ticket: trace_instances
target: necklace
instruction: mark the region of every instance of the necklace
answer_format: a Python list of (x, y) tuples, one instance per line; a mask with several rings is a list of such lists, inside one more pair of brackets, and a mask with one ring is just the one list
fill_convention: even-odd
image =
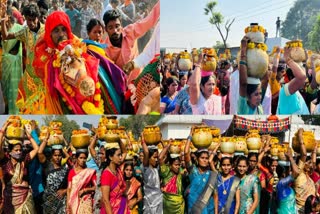
[(230, 183), (230, 179), (228, 179), (228, 184), (226, 189), (224, 183), (222, 176), (221, 178), (222, 179), (223, 191), (223, 195), (226, 195), (227, 194), (227, 190), (229, 187)]

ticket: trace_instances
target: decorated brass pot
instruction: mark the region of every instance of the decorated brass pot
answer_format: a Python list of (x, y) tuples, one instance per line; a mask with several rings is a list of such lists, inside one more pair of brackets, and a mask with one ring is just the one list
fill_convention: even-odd
[(231, 154), (233, 154), (235, 151), (235, 141), (236, 139), (232, 137), (223, 137), (222, 136), (221, 141), (220, 149), (222, 153)]
[(192, 142), (195, 147), (199, 149), (206, 148), (208, 148), (212, 142), (212, 136), (210, 127), (204, 125), (202, 126), (195, 126), (194, 131), (192, 138)]
[(251, 129), (253, 130), (249, 130), (249, 131), (246, 135), (246, 139), (247, 145), (249, 152), (258, 152), (262, 145), (261, 140), (259, 133), (259, 130)]
[(145, 139), (146, 144), (151, 145), (157, 145), (161, 140), (162, 135), (159, 127), (154, 125), (148, 125), (150, 126), (146, 126), (143, 131), (144, 141)]
[[(303, 141), (306, 149), (309, 153), (313, 151), (315, 146), (316, 146), (316, 143), (313, 132), (311, 131), (304, 131), (303, 134)], [(298, 132), (296, 132), (294, 137), (292, 139), (292, 147), (295, 152), (300, 153), (300, 145), (298, 141)]]
[(235, 148), (235, 152), (245, 152), (245, 151), (247, 148), (246, 138), (244, 136), (242, 137), (243, 136), (238, 136), (237, 138), (236, 136)]
[(178, 61), (178, 65), (180, 70), (182, 70), (186, 71), (191, 70), (192, 66), (191, 57), (189, 53), (185, 52), (181, 52), (180, 55), (180, 57)]
[(291, 48), (290, 53), (290, 58), (294, 60), (294, 61), (299, 63), (305, 60), (306, 58), (305, 52), (303, 48), (303, 45), (301, 40), (293, 40), (295, 41), (290, 41), (286, 43), (286, 47), (287, 47)]
[(180, 154), (181, 152), (181, 141), (176, 140), (172, 142), (170, 146), (169, 151), (171, 154)]
[(202, 63), (201, 67), (203, 71), (212, 71), (212, 72), (216, 70), (217, 62), (215, 56), (216, 58), (216, 53), (214, 49), (212, 48), (207, 48), (203, 50), (203, 52), (205, 55), (205, 56)]
[(108, 143), (109, 142), (119, 142), (120, 138), (116, 130), (115, 130), (109, 129), (111, 130), (107, 130), (104, 136), (104, 140)]
[(9, 139), (20, 139), (24, 138), (25, 135), (25, 131), (24, 131), (23, 127), (18, 126), (16, 127), (17, 126), (8, 125), (8, 126), (6, 130), (6, 137)]
[(52, 130), (51, 129), (50, 134), (47, 144), (49, 146), (57, 144), (63, 144), (64, 140), (62, 132), (60, 129), (53, 129), (55, 130)]
[(90, 142), (90, 138), (89, 134), (83, 134), (79, 135), (72, 135), (71, 138), (71, 144), (74, 146), (72, 147), (79, 148), (85, 148), (89, 146)]

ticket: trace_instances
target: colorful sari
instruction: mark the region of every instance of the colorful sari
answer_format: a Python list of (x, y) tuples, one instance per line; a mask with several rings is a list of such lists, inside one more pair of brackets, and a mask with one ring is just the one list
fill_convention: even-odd
[[(210, 169), (203, 173), (200, 173), (197, 167), (193, 166), (191, 166), (190, 175), (189, 173), (190, 185), (188, 197), (188, 214), (191, 211), (193, 206), (203, 191), (210, 177), (211, 173)], [(214, 213), (214, 204), (213, 197), (210, 197), (206, 208), (202, 210), (201, 214), (205, 214)]]
[(126, 90), (126, 74), (115, 64), (107, 57), (105, 51), (106, 45), (101, 44), (90, 40), (83, 40), (83, 42), (87, 44), (87, 49), (88, 53), (99, 60), (99, 80), (101, 84), (101, 88), (102, 96), (104, 100), (105, 109), (105, 113), (112, 114), (118, 114), (122, 112), (122, 106), (124, 99), (124, 94)]
[[(118, 175), (114, 175), (109, 169), (105, 169), (102, 173), (101, 178), (101, 186), (108, 186), (110, 187), (110, 191), (109, 200), (111, 205), (112, 211), (112, 213), (123, 214), (128, 214), (129, 210), (127, 205), (127, 201), (126, 197), (124, 197), (123, 193), (125, 192), (126, 186), (125, 182), (124, 182), (122, 170), (118, 169), (117, 174)], [(100, 214), (105, 214), (106, 212), (105, 208), (106, 207), (102, 206)]]
[[(6, 163), (3, 169), (4, 173), (4, 176), (6, 184), (5, 188), (3, 192), (4, 198), (4, 214), (32, 214), (36, 212), (34, 206), (31, 189), (28, 184), (25, 180), (26, 176), (26, 164), (30, 161), (30, 157), (28, 154), (23, 162), (18, 162), (14, 167), (9, 159), (7, 163)], [(10, 177), (12, 178), (10, 180), (6, 179)], [(13, 175), (9, 172), (13, 172)]]
[(184, 202), (182, 186), (182, 175), (180, 174), (177, 175), (172, 172), (171, 173), (170, 167), (166, 165), (162, 165), (160, 169), (160, 176), (162, 179), (163, 185), (162, 189), (163, 193), (163, 212), (166, 213), (184, 214), (185, 203)]
[[(217, 187), (218, 191), (219, 205), (218, 203), (219, 208), (218, 209), (219, 213), (224, 213), (223, 211), (225, 208), (227, 203), (228, 197), (230, 193), (232, 185), (234, 181), (235, 177), (233, 176), (224, 181), (223, 180), (221, 175), (219, 173), (217, 180)], [(235, 200), (233, 200), (231, 204), (230, 211), (227, 213), (232, 214), (235, 212)]]
[[(19, 40), (13, 39), (11, 40), (6, 40), (2, 41), (3, 52), (2, 53), (2, 74), (1, 83), (3, 90), (3, 96), (4, 96), (8, 106), (8, 114), (19, 114), (19, 109), (16, 105), (16, 101), (18, 92), (18, 88), (19, 82), (22, 76), (23, 67), (22, 66), (22, 47), (21, 43), (18, 44)], [(16, 32), (22, 29), (24, 27), (16, 23), (10, 28), (9, 32)], [(16, 54), (12, 54), (10, 53), (12, 49), (17, 50)]]
[[(247, 212), (251, 207), (253, 203), (254, 199), (254, 197), (253, 199), (255, 193), (258, 193), (259, 197), (259, 201), (260, 199), (260, 192), (261, 188), (259, 180), (257, 176), (250, 174), (241, 179), (238, 189), (240, 189), (240, 205), (239, 214), (246, 214)], [(254, 214), (259, 214), (259, 205), (258, 205), (254, 212)]]
[(40, 28), (36, 34), (33, 32), (26, 26), (21, 30), (15, 33), (16, 38), (24, 43), (26, 47), (27, 52), (26, 61), (26, 68), (21, 79), (19, 83), (18, 91), (17, 100), (16, 104), (21, 114), (44, 114), (49, 113), (45, 106), (45, 98), (46, 100), (44, 84), (37, 74), (32, 64), (35, 57), (35, 53), (34, 49), (37, 39), (45, 32), (44, 25), (40, 24)]
[(294, 178), (290, 175), (285, 178), (281, 179), (277, 185), (277, 194), (278, 204), (278, 208), (277, 210), (278, 214), (286, 214), (290, 213), (295, 214), (297, 213), (296, 202), (295, 194), (294, 190), (290, 187), (290, 184), (294, 182)]
[(46, 214), (54, 213), (61, 214), (65, 213), (66, 205), (66, 197), (65, 195), (62, 199), (57, 195), (57, 191), (60, 189), (66, 189), (67, 187), (67, 174), (68, 170), (67, 167), (62, 167), (58, 169), (54, 169), (52, 163), (49, 163), (49, 167), (48, 165), (49, 170), (48, 174), (46, 177), (46, 187), (44, 191), (43, 198), (43, 213)]
[[(141, 183), (134, 177), (133, 177), (128, 181), (127, 182), (127, 186), (129, 186), (127, 192), (127, 197), (128, 201), (135, 199), (137, 197), (137, 193), (140, 187), (141, 187)], [(136, 204), (134, 208), (130, 210), (130, 213), (133, 214), (138, 214), (138, 204)]]
[[(94, 183), (96, 182), (96, 171), (92, 169), (88, 168), (81, 170), (77, 175), (75, 172), (73, 168), (69, 173), (69, 179), (68, 177), (70, 187), (67, 187), (71, 189), (69, 200), (68, 202), (67, 202), (70, 208), (72, 214), (76, 214), (80, 213), (87, 214), (92, 214), (93, 212), (93, 202), (92, 195), (91, 193), (83, 195), (80, 199), (79, 196), (79, 191), (90, 186)], [(74, 174), (73, 173), (75, 174), (74, 176), (70, 176), (70, 174)]]

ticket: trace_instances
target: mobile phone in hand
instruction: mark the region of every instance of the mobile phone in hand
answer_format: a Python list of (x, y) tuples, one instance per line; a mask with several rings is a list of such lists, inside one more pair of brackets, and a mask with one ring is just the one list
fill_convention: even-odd
[(88, 129), (91, 130), (93, 126), (94, 125), (84, 122), (83, 123), (82, 127), (83, 125), (83, 127)]

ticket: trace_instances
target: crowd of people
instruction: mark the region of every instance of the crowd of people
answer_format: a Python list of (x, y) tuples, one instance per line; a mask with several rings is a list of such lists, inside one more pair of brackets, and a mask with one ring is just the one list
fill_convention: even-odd
[(128, 135), (129, 141), (110, 142), (100, 141), (94, 131), (87, 148), (75, 148), (65, 140), (64, 145), (54, 144), (48, 145), (49, 132), (41, 139), (36, 121), (31, 121), (25, 126), (26, 140), (11, 140), (4, 137), (10, 122), (6, 121), (0, 131), (1, 187), (2, 191), (0, 207), (1, 213), (117, 213), (149, 213), (153, 214), (164, 213), (257, 213), (276, 213), (283, 214), (292, 213), (311, 214), (320, 212), (320, 161), (316, 158), (317, 144), (310, 156), (307, 152), (304, 142), (302, 127), (298, 130), (297, 137), (300, 153), (293, 155), (290, 149), (286, 151), (287, 161), (279, 161), (270, 156), (271, 137), (267, 135), (261, 137), (263, 144), (258, 154), (252, 151), (245, 156), (237, 154), (231, 155), (222, 154), (218, 149), (221, 144), (209, 149), (196, 149), (191, 143), (194, 128), (191, 131), (181, 152), (172, 152), (174, 143), (172, 139), (160, 142), (161, 146), (151, 146), (146, 144), (143, 133), (141, 134), (140, 149), (135, 151)]
[[(179, 57), (186, 54), (187, 50), (177, 53), (166, 53), (162, 55), (161, 82), (161, 97), (160, 112), (166, 114), (212, 114), (216, 115), (223, 114), (258, 114), (262, 115), (279, 114), (319, 114), (319, 97), (318, 84), (316, 81), (315, 55), (308, 54), (308, 50), (305, 50), (306, 59), (300, 64), (292, 60), (290, 52), (293, 48), (287, 47), (281, 49), (278, 47), (274, 47), (274, 51), (270, 53), (269, 63), (267, 67), (266, 75), (259, 79), (251, 78), (248, 74), (248, 64), (247, 51), (252, 47), (248, 37), (244, 37), (241, 43), (241, 47), (237, 56), (232, 56), (226, 57), (224, 53), (211, 55), (210, 57), (216, 57), (216, 69), (209, 72), (202, 68), (208, 54), (204, 53), (205, 49), (195, 50), (199, 53), (194, 56), (194, 50), (189, 54), (192, 65), (188, 71), (179, 67)], [(257, 54), (256, 59), (251, 59), (251, 63), (255, 60), (259, 62), (267, 59), (260, 59)], [(293, 103), (290, 106), (286, 103)], [(308, 60), (311, 64), (307, 64)], [(258, 44), (264, 47), (263, 44)]]
[[(2, 1), (1, 10), (1, 83), (2, 95), (1, 104), (5, 103), (5, 106), (1, 106), (1, 113), (16, 114), (121, 114), (159, 113), (159, 108), (153, 103), (159, 103), (158, 56), (160, 52), (159, 43), (159, 28), (160, 6), (159, 1), (136, 1), (128, 0), (122, 1), (116, 0), (104, 1), (90, 0), (72, 1), (48, 0), (28, 1)], [(147, 73), (152, 76), (147, 84), (139, 84), (143, 78)], [(147, 92), (137, 100), (136, 89)], [(153, 89), (157, 92), (147, 96)]]

